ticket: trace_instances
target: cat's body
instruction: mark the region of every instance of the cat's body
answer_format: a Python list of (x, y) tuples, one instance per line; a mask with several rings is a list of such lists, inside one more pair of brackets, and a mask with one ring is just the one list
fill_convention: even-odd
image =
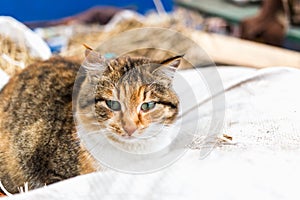
[[(36, 188), (78, 175), (92, 172), (98, 169), (98, 164), (84, 147), (79, 139), (74, 122), (72, 108), (72, 102), (73, 86), (81, 64), (57, 57), (46, 61), (36, 63), (26, 68), (19, 74), (13, 77), (0, 93), (0, 180), (9, 192), (16, 193), (18, 187), (28, 181), (30, 189)], [(149, 85), (145, 86), (141, 81), (132, 76), (120, 82), (126, 70), (141, 65), (149, 63), (150, 59), (132, 59), (127, 57), (111, 61), (103, 69), (103, 80), (96, 76), (97, 89), (93, 97), (96, 102), (90, 105), (89, 94), (82, 94), (87, 96), (86, 102), (80, 102), (77, 109), (84, 109), (89, 106), (94, 106), (98, 122), (105, 129), (113, 132), (114, 137), (129, 137), (133, 134), (141, 134), (142, 130), (147, 128), (151, 122), (150, 118), (159, 123), (172, 123), (178, 112), (178, 100), (171, 90), (164, 95), (166, 88), (161, 84), (157, 83), (155, 88)], [(139, 83), (130, 91), (138, 97), (132, 95), (127, 102), (123, 101), (125, 93), (129, 91), (128, 79), (132, 79), (130, 84)], [(89, 79), (85, 78), (76, 83), (83, 87)], [(136, 114), (131, 110), (137, 107), (144, 110)], [(88, 123), (89, 118), (82, 118), (82, 123)], [(96, 62), (103, 62), (95, 57), (90, 59)], [(173, 100), (169, 101), (165, 98), (171, 95)], [(142, 103), (149, 97), (148, 103)], [(165, 117), (163, 112), (170, 112)], [(137, 90), (142, 94), (135, 94)], [(153, 106), (152, 99), (156, 99)], [(127, 86), (122, 83), (127, 82)]]
[(81, 146), (76, 137), (76, 132), (73, 119), (72, 110), (72, 89), (80, 64), (71, 62), (61, 58), (54, 58), (48, 61), (34, 64), (25, 69), (22, 73), (12, 78), (2, 91), (0, 97), (0, 179), (4, 186), (11, 192), (18, 192), (17, 188), (30, 180), (29, 184), (30, 188), (34, 188), (38, 187), (81, 174), (91, 172), (95, 170), (91, 158)]

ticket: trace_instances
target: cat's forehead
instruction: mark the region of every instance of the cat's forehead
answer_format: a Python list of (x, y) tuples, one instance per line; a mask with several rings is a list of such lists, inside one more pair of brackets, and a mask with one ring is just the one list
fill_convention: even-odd
[(130, 98), (133, 96), (140, 96), (145, 93), (145, 89), (149, 87), (150, 84), (154, 82), (154, 80), (151, 75), (146, 74), (139, 71), (138, 68), (128, 71), (118, 82), (118, 83), (115, 88), (119, 94), (122, 94)]
[[(148, 88), (147, 91), (153, 90), (157, 90), (156, 93), (161, 88), (169, 89), (171, 86), (172, 78), (174, 73), (178, 63), (174, 62), (176, 66), (172, 65), (161, 64), (161, 62), (157, 61), (147, 58), (133, 58), (128, 56), (125, 56), (114, 59), (108, 60), (102, 75), (98, 77), (98, 84), (97, 88), (102, 91), (107, 91), (107, 94), (125, 94), (129, 96), (136, 93), (140, 94), (141, 88)], [(161, 85), (158, 89), (156, 87), (152, 87), (156, 85)]]
[(124, 57), (120, 57), (109, 61), (108, 63), (107, 61), (107, 67), (103, 75), (106, 79), (108, 79), (116, 85), (125, 84), (132, 84), (132, 86), (135, 86), (140, 83), (145, 84), (152, 80), (153, 79), (151, 74), (149, 68), (155, 62), (150, 59), (146, 58), (133, 58), (125, 56)]
[(107, 64), (108, 65), (107, 67), (111, 70), (125, 72), (140, 66), (146, 65), (150, 63), (155, 63), (155, 61), (151, 60), (152, 59), (142, 57), (134, 58), (127, 56), (123, 56), (115, 59), (109, 60)]

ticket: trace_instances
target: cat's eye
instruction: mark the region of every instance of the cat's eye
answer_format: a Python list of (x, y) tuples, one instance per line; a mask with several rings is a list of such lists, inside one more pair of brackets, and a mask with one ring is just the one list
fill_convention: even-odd
[(144, 111), (148, 111), (154, 108), (156, 104), (155, 102), (146, 102), (141, 105), (141, 110)]
[(106, 100), (105, 102), (106, 104), (111, 110), (116, 111), (120, 111), (121, 109), (121, 105), (118, 101), (110, 100)]

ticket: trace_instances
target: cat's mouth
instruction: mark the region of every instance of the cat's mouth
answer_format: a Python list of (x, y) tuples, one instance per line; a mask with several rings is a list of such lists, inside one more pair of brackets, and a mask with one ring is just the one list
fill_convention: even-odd
[(121, 135), (122, 139), (131, 140), (138, 139), (138, 137), (130, 135), (122, 135), (122, 137)]
[(164, 125), (155, 124), (150, 127), (145, 128), (136, 130), (134, 133), (130, 134), (129, 134), (125, 132), (121, 134), (113, 133), (123, 140), (129, 140), (127, 141), (138, 140), (145, 140), (157, 137), (158, 135), (162, 133), (165, 127)]
[(117, 134), (113, 134), (116, 136), (120, 139), (122, 140), (126, 140), (130, 141), (135, 140), (145, 140), (151, 138), (156, 137), (157, 134), (152, 134), (150, 135), (146, 134), (148, 135), (142, 134), (137, 133), (132, 135), (125, 134), (121, 135)]

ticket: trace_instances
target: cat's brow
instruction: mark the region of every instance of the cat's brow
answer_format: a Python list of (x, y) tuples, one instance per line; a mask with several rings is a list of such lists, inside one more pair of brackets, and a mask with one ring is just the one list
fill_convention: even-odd
[(109, 83), (112, 87), (116, 88), (116, 83), (109, 79), (104, 80)]
[[(143, 95), (143, 101), (145, 101), (146, 97), (146, 93), (147, 93), (145, 88), (146, 87), (143, 86), (139, 87), (138, 95), (140, 96)], [(141, 90), (144, 89), (144, 91)]]
[(159, 101), (155, 103), (161, 104), (167, 106), (168, 106), (174, 109), (178, 107), (177, 106), (170, 102), (163, 101)]
[(151, 84), (146, 85), (146, 89), (145, 89), (143, 94), (144, 96), (143, 101), (147, 100), (146, 99), (147, 93), (151, 92), (151, 91), (156, 89), (151, 86), (154, 86), (155, 84), (159, 84), (158, 83), (154, 81), (150, 83)]
[(152, 86), (155, 84), (157, 84), (157, 82), (152, 82), (152, 83), (145, 85), (147, 89), (148, 90), (145, 89), (146, 94), (147, 93), (153, 89)]
[(156, 84), (158, 83), (154, 81), (153, 83), (152, 81), (152, 83), (147, 86), (150, 87), (155, 84)]
[(95, 97), (95, 102), (97, 103), (98, 102), (107, 100), (107, 99), (101, 96), (102, 97)]

